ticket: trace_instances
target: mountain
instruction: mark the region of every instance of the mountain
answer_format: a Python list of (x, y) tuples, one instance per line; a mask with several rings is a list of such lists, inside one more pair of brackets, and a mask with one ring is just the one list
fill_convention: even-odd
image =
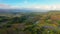
[(35, 9), (0, 9), (0, 12), (46, 12), (47, 10)]

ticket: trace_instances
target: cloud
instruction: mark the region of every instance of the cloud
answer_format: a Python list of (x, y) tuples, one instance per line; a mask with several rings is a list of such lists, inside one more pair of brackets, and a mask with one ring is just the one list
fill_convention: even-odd
[(10, 6), (11, 5), (4, 4), (0, 4), (0, 8), (9, 8)]
[(21, 7), (16, 5), (14, 6), (6, 4), (0, 4), (0, 9), (19, 9)]
[(28, 8), (34, 9), (38, 9), (49, 10), (60, 10), (60, 5), (36, 5), (27, 7)]
[(48, 10), (60, 10), (60, 5), (28, 5), (23, 7), (23, 6), (16, 5), (14, 6), (6, 4), (0, 4), (0, 8), (7, 9), (21, 9), (25, 8), (32, 9), (37, 9)]

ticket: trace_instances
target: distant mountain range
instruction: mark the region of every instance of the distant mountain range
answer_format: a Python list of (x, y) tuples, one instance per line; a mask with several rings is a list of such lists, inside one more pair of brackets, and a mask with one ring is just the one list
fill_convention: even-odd
[(30, 9), (0, 9), (0, 12), (4, 12), (2, 13), (7, 12), (46, 12), (48, 10), (42, 10)]

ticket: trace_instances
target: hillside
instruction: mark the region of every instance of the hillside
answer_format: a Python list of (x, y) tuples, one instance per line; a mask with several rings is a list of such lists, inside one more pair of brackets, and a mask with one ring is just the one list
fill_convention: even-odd
[(1, 13), (0, 11), (0, 34), (60, 34), (60, 11), (51, 11), (47, 12), (30, 12), (32, 13), (24, 12), (26, 13), (22, 12), (15, 12), (11, 13), (9, 12)]

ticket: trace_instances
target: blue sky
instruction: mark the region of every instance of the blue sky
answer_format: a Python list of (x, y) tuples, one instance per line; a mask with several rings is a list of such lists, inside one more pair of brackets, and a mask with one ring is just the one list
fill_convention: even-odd
[[(58, 7), (56, 5), (60, 6), (59, 3), (60, 5), (60, 0), (0, 0), (0, 4), (5, 4), (13, 6), (17, 6), (20, 7), (18, 6), (23, 7), (31, 7), (35, 8), (32, 6), (36, 6), (34, 7), (38, 8), (42, 6), (43, 7), (47, 5), (50, 7), (51, 5), (51, 7), (54, 6), (56, 6), (53, 8)], [(59, 9), (60, 9), (60, 8), (59, 7)]]
[(19, 5), (24, 5), (26, 1), (26, 3), (29, 3), (26, 5), (31, 4), (41, 4), (45, 5), (46, 4), (50, 5), (55, 4), (60, 4), (60, 0), (0, 0), (0, 3), (12, 5), (16, 5), (20, 3), (22, 3)]

